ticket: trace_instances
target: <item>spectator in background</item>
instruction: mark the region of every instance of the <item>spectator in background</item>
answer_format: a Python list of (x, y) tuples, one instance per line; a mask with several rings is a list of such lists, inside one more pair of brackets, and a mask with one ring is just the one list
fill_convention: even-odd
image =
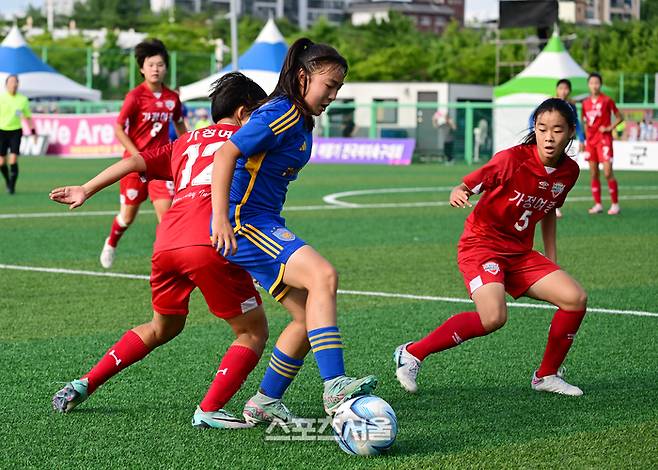
[(28, 98), (17, 92), (19, 83), (17, 75), (12, 74), (7, 77), (5, 82), (6, 92), (0, 95), (0, 172), (4, 177), (9, 194), (14, 194), (18, 175), (18, 165), (17, 158), (19, 154), (22, 135), (22, 119), (26, 120), (33, 134), (36, 135), (36, 130), (31, 115)]
[(349, 138), (354, 136), (357, 128), (354, 119), (353, 113), (349, 113), (344, 115), (343, 122), (343, 127), (340, 135), (344, 138)]
[(209, 121), (209, 117), (208, 110), (204, 108), (199, 108), (196, 112), (198, 119), (194, 127), (195, 130), (204, 128), (209, 126), (213, 124)]
[(445, 112), (441, 110), (437, 110), (434, 114), (432, 120), (434, 127), (438, 129), (439, 140), (442, 144), (442, 147), (447, 163), (452, 163), (454, 155), (454, 132), (456, 129), (456, 124), (451, 118), (448, 112)]

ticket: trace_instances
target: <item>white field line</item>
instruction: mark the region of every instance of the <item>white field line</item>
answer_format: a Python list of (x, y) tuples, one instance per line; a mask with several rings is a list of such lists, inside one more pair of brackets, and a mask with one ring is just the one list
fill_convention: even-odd
[[(149, 276), (133, 274), (79, 270), (15, 265), (0, 264), (0, 269), (46, 273), (102, 277), (121, 278), (126, 279), (149, 280)], [(438, 302), (472, 304), (471, 300), (462, 298), (420, 295), (384, 292), (344, 290), (342, 289), (337, 292), (342, 295), (366, 296), (373, 297), (403, 299)], [(588, 307), (587, 311), (590, 313), (597, 313), (651, 317), (658, 317), (658, 312), (651, 312), (645, 311), (612, 309), (592, 307)], [(554, 306), (546, 304), (541, 304), (517, 302), (510, 302), (506, 305), (515, 308), (545, 309), (554, 310)]]
[[(366, 209), (407, 208), (441, 207), (449, 205), (448, 201), (429, 201), (398, 203), (370, 203), (360, 204), (334, 200), (333, 205), (322, 205), (290, 206), (284, 208), (284, 212), (315, 211), (325, 210)], [(0, 214), (0, 220), (5, 219), (31, 219), (61, 217), (109, 216), (117, 214), (117, 211), (77, 211), (76, 210), (63, 212), (21, 213), (14, 213)], [(645, 194), (641, 195), (620, 195), (619, 200), (638, 200), (642, 201), (649, 200), (658, 200), (658, 194)], [(579, 197), (569, 197), (566, 203), (575, 202), (587, 202), (592, 200), (590, 196), (581, 196)], [(153, 214), (154, 210), (140, 210), (140, 214)], [(325, 196), (325, 198), (333, 195)]]

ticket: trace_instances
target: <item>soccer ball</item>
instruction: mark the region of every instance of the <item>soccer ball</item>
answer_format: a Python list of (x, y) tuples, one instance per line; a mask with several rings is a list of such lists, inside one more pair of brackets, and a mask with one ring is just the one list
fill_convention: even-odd
[(345, 452), (352, 455), (378, 455), (390, 448), (396, 439), (398, 428), (396, 415), (390, 405), (382, 399), (373, 395), (365, 395), (351, 399), (340, 406), (335, 413), (332, 424), (336, 439), (341, 449)]

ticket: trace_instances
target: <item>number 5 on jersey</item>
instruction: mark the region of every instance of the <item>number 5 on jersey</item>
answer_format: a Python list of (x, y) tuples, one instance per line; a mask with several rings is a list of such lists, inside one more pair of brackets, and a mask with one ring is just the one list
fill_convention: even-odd
[(529, 219), (532, 215), (534, 213), (530, 210), (526, 210), (519, 219), (514, 226), (514, 228), (518, 231), (522, 231), (526, 229), (528, 227), (529, 223)]

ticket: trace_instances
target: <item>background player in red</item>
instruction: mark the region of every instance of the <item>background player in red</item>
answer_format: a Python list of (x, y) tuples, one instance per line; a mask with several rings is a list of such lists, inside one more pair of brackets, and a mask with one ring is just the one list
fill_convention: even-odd
[(182, 136), (176, 142), (131, 156), (113, 165), (84, 185), (54, 189), (49, 196), (52, 200), (69, 205), (72, 210), (100, 190), (112, 184), (130, 172), (136, 171), (148, 178), (173, 179), (176, 191), (172, 206), (164, 215), (158, 227), (153, 252), (151, 277), (153, 320), (130, 330), (106, 352), (99, 362), (84, 376), (69, 383), (53, 397), (52, 404), (56, 411), (67, 412), (82, 402), (108, 379), (130, 365), (144, 358), (150, 351), (174, 338), (182, 331), (187, 317), (189, 296), (196, 287), (200, 289), (211, 312), (227, 321), (237, 338), (225, 353), (209, 391), (194, 414), (193, 425), (197, 427), (230, 428), (249, 427), (246, 422), (221, 409), (239, 388), (259, 360), (268, 336), (268, 326), (259, 296), (248, 273), (220, 256), (210, 245), (208, 223), (211, 213), (211, 176), (214, 152), (232, 136), (249, 116), (251, 108), (267, 96), (265, 92), (250, 79), (239, 73), (229, 73), (217, 81), (211, 94), (213, 118), (218, 124)]
[[(608, 215), (617, 215), (620, 211), (618, 200), (618, 183), (614, 176), (612, 167), (613, 157), (612, 131), (623, 121), (623, 117), (613, 100), (605, 94), (601, 93), (602, 79), (598, 73), (591, 73), (588, 78), (588, 85), (591, 95), (582, 102), (583, 115), (586, 131), (586, 153), (590, 168), (591, 182), (591, 189), (595, 204), (589, 211), (590, 214), (597, 214), (603, 212), (603, 207), (601, 203), (601, 186), (599, 178), (599, 164), (603, 164), (604, 174), (607, 180), (612, 205), (608, 211)], [(613, 113), (616, 119), (615, 123), (611, 125), (611, 117)]]
[[(565, 154), (565, 148), (574, 135), (576, 118), (568, 103), (560, 99), (552, 98), (543, 102), (537, 109), (534, 116), (535, 127), (523, 144), (498, 153), (483, 167), (467, 175), (449, 196), (452, 207), (470, 207), (469, 196), (484, 192), (476, 207), (467, 219), (458, 248), (458, 264), (468, 290), (475, 304), (476, 311), (460, 313), (452, 317), (423, 339), (399, 346), (395, 351), (396, 375), (404, 389), (412, 393), (417, 390), (416, 378), (422, 361), (430, 354), (451, 348), (471, 338), (486, 335), (502, 327), (507, 319), (506, 292), (516, 298), (523, 295), (552, 303), (558, 307), (551, 324), (546, 349), (540, 367), (533, 375), (531, 385), (534, 390), (578, 396), (582, 391), (564, 380), (559, 370), (585, 314), (587, 296), (582, 287), (556, 264), (556, 222), (555, 209), (561, 206), (579, 176), (578, 164)], [(534, 228), (541, 219), (545, 255), (533, 250)]]
[[(135, 48), (135, 56), (145, 81), (128, 93), (121, 109), (115, 128), (117, 138), (125, 148), (123, 159), (136, 155), (142, 151), (156, 148), (169, 143), (168, 125), (172, 120), (179, 136), (186, 132), (178, 94), (166, 87), (163, 83), (167, 70), (169, 59), (168, 53), (163, 43), (155, 38), (139, 43)], [(121, 237), (136, 217), (140, 205), (149, 195), (152, 202), (159, 222), (170, 205), (174, 193), (171, 181), (154, 180), (147, 182), (137, 173), (131, 173), (120, 180), (120, 212), (114, 219), (109, 235), (106, 239), (100, 257), (101, 265), (106, 269), (111, 267), (114, 260), (116, 247)]]

